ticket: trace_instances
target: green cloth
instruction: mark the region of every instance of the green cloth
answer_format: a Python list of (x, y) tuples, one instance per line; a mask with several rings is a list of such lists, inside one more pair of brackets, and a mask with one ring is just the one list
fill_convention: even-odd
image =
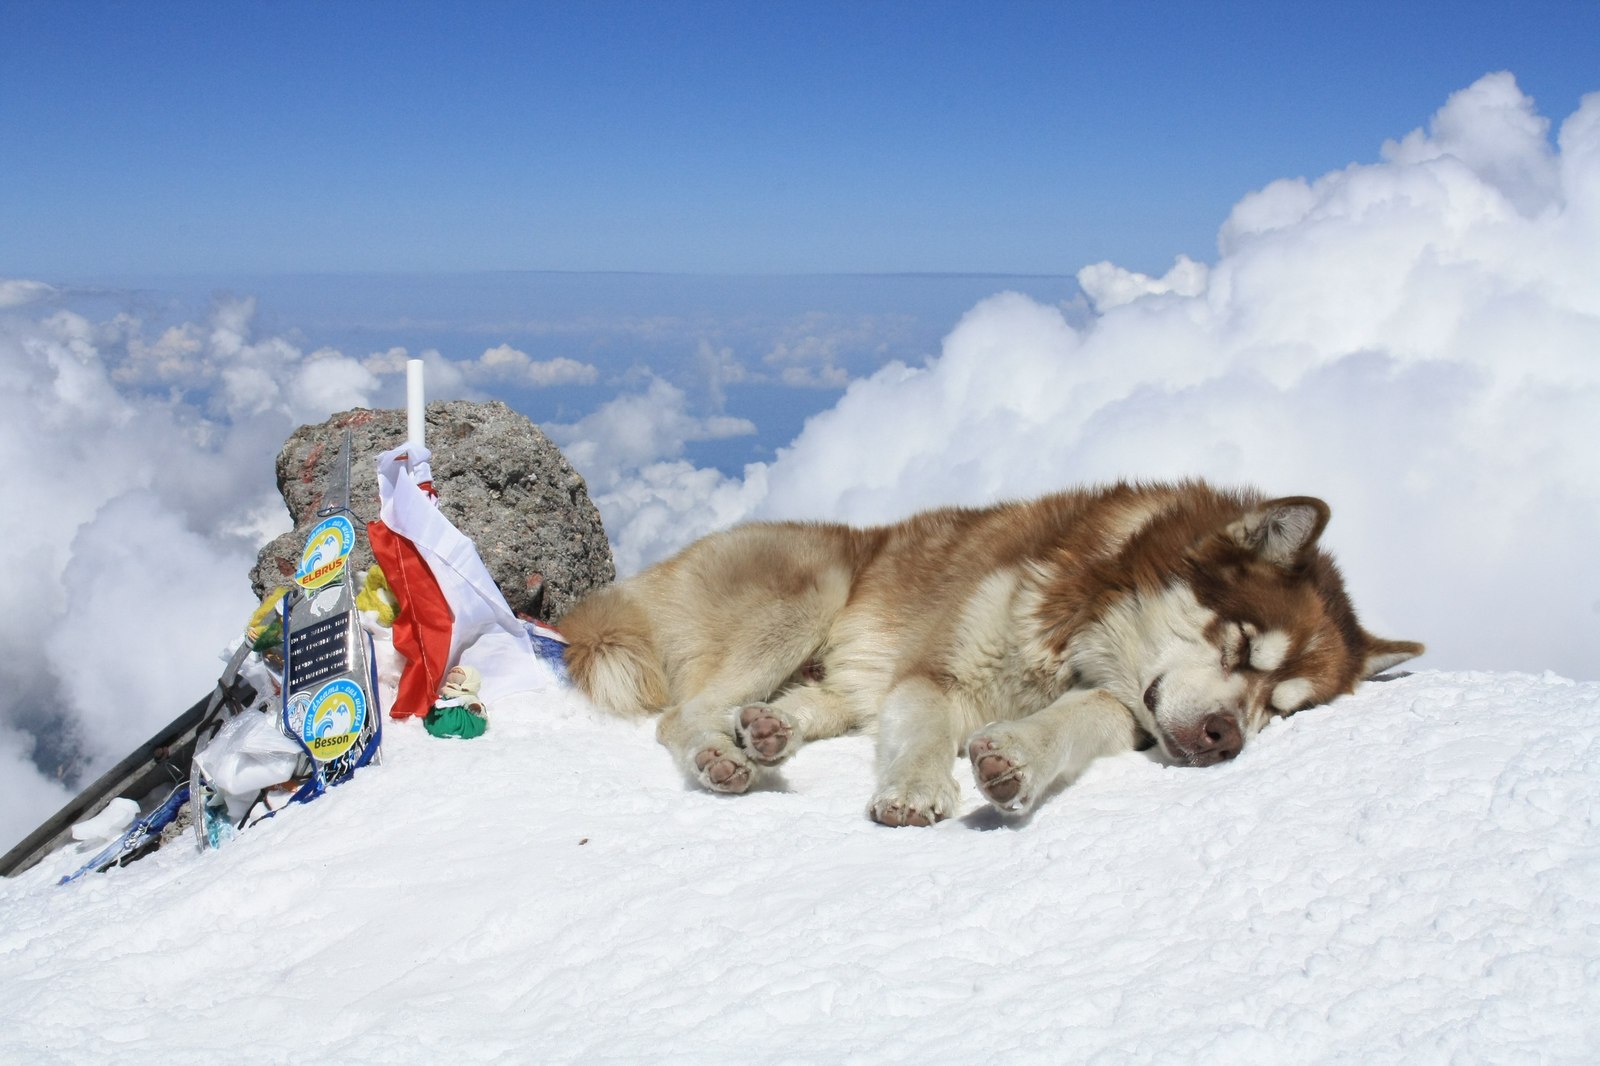
[(487, 727), (486, 717), (474, 714), (464, 706), (447, 704), (434, 706), (425, 717), (424, 724), (428, 732), (435, 737), (459, 737), (465, 739), (474, 738), (484, 733)]
[(263, 652), (281, 645), (283, 639), (281, 618), (275, 616), (271, 622), (251, 644), (251, 651)]

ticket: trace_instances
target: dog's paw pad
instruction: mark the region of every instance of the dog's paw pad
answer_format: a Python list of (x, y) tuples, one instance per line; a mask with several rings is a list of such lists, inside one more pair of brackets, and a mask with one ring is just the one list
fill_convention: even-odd
[(950, 816), (955, 807), (959, 792), (953, 778), (947, 781), (917, 781), (882, 787), (870, 803), (869, 813), (873, 820), (886, 826), (929, 826)]
[(990, 801), (1003, 809), (1010, 810), (1026, 807), (1029, 797), (1023, 795), (1027, 777), (1025, 769), (1002, 751), (998, 743), (991, 737), (980, 734), (972, 739), (968, 746), (968, 753), (977, 786)]
[(706, 787), (715, 791), (730, 793), (743, 793), (749, 788), (754, 774), (752, 768), (734, 753), (715, 746), (704, 748), (697, 753), (694, 759), (698, 779)]
[(899, 803), (874, 804), (872, 811), (873, 819), (883, 825), (894, 827), (903, 827), (907, 826), (928, 827), (941, 817), (935, 812)]
[(755, 703), (739, 708), (735, 715), (735, 731), (738, 742), (759, 762), (767, 764), (777, 763), (787, 756), (794, 727), (786, 717), (769, 705), (762, 703)]

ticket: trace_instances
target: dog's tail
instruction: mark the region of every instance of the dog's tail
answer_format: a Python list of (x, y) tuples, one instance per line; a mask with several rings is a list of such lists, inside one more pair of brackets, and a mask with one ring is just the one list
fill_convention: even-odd
[(564, 656), (570, 678), (597, 704), (616, 713), (633, 716), (662, 710), (668, 697), (668, 684), (647, 614), (622, 587), (613, 586), (591, 594), (560, 621), (560, 630), (569, 642)]

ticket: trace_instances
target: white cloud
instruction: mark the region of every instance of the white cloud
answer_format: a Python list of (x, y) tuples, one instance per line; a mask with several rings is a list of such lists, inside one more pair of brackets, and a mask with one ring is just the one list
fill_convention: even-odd
[(113, 377), (118, 383), (133, 384), (171, 383), (186, 384), (194, 379), (197, 359), (204, 354), (205, 339), (201, 329), (193, 323), (170, 326), (153, 342), (144, 341), (141, 322), (126, 316), (118, 316), (117, 323), (127, 345), (128, 361), (114, 370)]
[(613, 545), (614, 562), (620, 575), (630, 574), (698, 537), (730, 525), (749, 515), (766, 494), (764, 465), (746, 466), (744, 479), (729, 478), (715, 470), (698, 468), (683, 460), (648, 463), (594, 497)]
[(1097, 313), (1103, 314), (1113, 308), (1132, 302), (1140, 297), (1170, 293), (1191, 297), (1200, 295), (1205, 291), (1209, 274), (1207, 266), (1180, 254), (1170, 271), (1159, 279), (1119, 267), (1109, 262), (1102, 262), (1082, 268), (1075, 277)]
[(705, 380), (711, 403), (718, 411), (726, 404), (726, 390), (729, 385), (744, 384), (760, 380), (736, 358), (731, 347), (714, 345), (709, 339), (703, 337), (697, 342), (696, 363)]
[(780, 374), (780, 381), (786, 386), (798, 388), (821, 388), (832, 389), (845, 387), (850, 381), (849, 372), (842, 367), (830, 365), (816, 366), (791, 366), (783, 367)]
[(574, 425), (548, 424), (543, 428), (585, 478), (608, 531), (619, 573), (628, 573), (684, 543), (747, 515), (763, 495), (761, 467), (747, 467), (745, 481), (728, 478), (716, 471), (697, 468), (680, 458), (689, 442), (716, 440), (754, 434), (757, 428), (749, 420), (717, 414), (701, 417), (689, 413), (687, 394), (675, 386), (652, 375), (644, 392), (619, 395)]
[(777, 339), (762, 360), (779, 382), (789, 387), (835, 389), (844, 387), (855, 375), (851, 369), (877, 368), (892, 342), (904, 341), (910, 320), (898, 315), (843, 315), (824, 312), (813, 312), (797, 316), (785, 323)]
[(1522, 214), (1532, 216), (1552, 205), (1559, 196), (1560, 183), (1555, 154), (1549, 142), (1549, 120), (1537, 113), (1532, 100), (1520, 92), (1511, 73), (1499, 71), (1454, 94), (1430, 123), (1427, 132), (1417, 128), (1400, 140), (1384, 142), (1381, 157), (1395, 164), (1414, 165), (1453, 159), (1468, 168), (1476, 178), (1500, 191)]
[(39, 773), (30, 759), (34, 746), (34, 737), (0, 724), (0, 854), (36, 828), (46, 816), (73, 798), (74, 793), (60, 782)]
[(775, 369), (784, 383), (793, 386), (811, 386), (836, 378), (842, 381), (848, 380), (848, 376), (838, 364), (841, 346), (841, 337), (827, 333), (805, 332), (796, 336), (779, 340), (763, 359), (763, 363)]
[(230, 417), (237, 418), (254, 416), (277, 410), (281, 407), (281, 390), (278, 382), (269, 371), (256, 365), (226, 368), (220, 373), (224, 409)]
[(55, 288), (45, 283), (23, 279), (0, 279), (0, 309), (15, 308), (47, 299), (58, 292)]
[(62, 574), (63, 610), (52, 619), (43, 619), (45, 636), (39, 666), (50, 668), (73, 709), (85, 749), (98, 765), (115, 762), (201, 696), (222, 667), (218, 656), (228, 635), (240, 633), (253, 605), (246, 575), (254, 560), (254, 547), (234, 544), (229, 551), (196, 531), (152, 493), (136, 490), (110, 499), (72, 538), (71, 557)]
[(223, 296), (215, 299), (207, 322), (167, 325), (153, 341), (146, 338), (144, 322), (125, 313), (98, 325), (65, 310), (43, 321), (59, 343), (106, 369), (92, 378), (112, 397), (124, 390), (164, 391), (169, 398), (227, 422), (273, 413), (298, 421), (317, 421), (338, 410), (375, 404), (380, 395), (397, 394), (398, 383), (386, 388), (385, 378), (397, 378), (405, 370), (403, 357), (397, 369), (384, 361), (395, 353), (358, 360), (326, 348), (307, 353), (293, 340), (280, 336), (256, 336), (256, 298)]
[(534, 360), (526, 353), (507, 344), (488, 349), (473, 363), (464, 364), (463, 368), (472, 379), (480, 381), (490, 381), (546, 387), (566, 385), (592, 385), (598, 380), (598, 370), (593, 366), (565, 357), (557, 357), (546, 360)]
[(584, 472), (592, 491), (607, 492), (624, 477), (658, 461), (680, 457), (687, 443), (755, 434), (755, 425), (748, 420), (721, 415), (698, 417), (689, 413), (684, 391), (653, 375), (645, 392), (620, 395), (576, 423), (568, 425), (548, 424), (543, 429), (563, 448), (570, 461)]
[(380, 375), (388, 374), (393, 375), (404, 374), (410, 357), (407, 348), (396, 346), (383, 351), (371, 353), (362, 360), (362, 364), (372, 373)]
[[(1017, 295), (999, 295), (976, 306), (947, 337), (941, 354), (923, 369), (894, 364), (853, 383), (835, 406), (811, 419), (795, 442), (737, 484), (709, 482), (704, 491), (741, 517), (824, 517), (879, 522), (936, 503), (986, 501), (1104, 479), (1198, 476), (1326, 497), (1335, 509), (1327, 540), (1342, 560), (1363, 616), (1378, 631), (1431, 642), (1433, 666), (1543, 669), (1600, 677), (1600, 462), (1600, 258), (1600, 93), (1586, 98), (1550, 148), (1545, 123), (1507, 75), (1492, 75), (1451, 97), (1427, 127), (1385, 147), (1383, 160), (1307, 180), (1279, 181), (1242, 199), (1221, 231), (1219, 260), (1207, 267), (1181, 260), (1160, 280), (1100, 263), (1080, 275), (1096, 311), (1077, 329), (1058, 310)], [(655, 471), (618, 484), (607, 523), (623, 531), (620, 555), (648, 561), (700, 530), (701, 501), (644, 488), (636, 507), (654, 509), (648, 524), (634, 526), (632, 484), (660, 481)], [(677, 515), (683, 539), (663, 536)], [(677, 470), (671, 484), (689, 487), (689, 472)]]
[(307, 424), (320, 421), (333, 412), (359, 407), (371, 407), (379, 386), (379, 378), (358, 361), (334, 352), (318, 352), (300, 365), (288, 388), (290, 418), (295, 424)]

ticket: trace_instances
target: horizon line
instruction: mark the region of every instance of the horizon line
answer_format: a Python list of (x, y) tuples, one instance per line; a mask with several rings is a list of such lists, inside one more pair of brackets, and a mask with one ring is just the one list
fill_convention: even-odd
[(641, 277), (725, 279), (848, 278), (1076, 280), (1077, 272), (974, 270), (847, 270), (743, 271), (570, 268), (491, 268), (483, 269), (397, 270), (256, 270), (110, 271), (97, 274), (65, 275), (53, 281), (34, 273), (0, 272), (0, 281), (34, 281), (69, 290), (115, 279), (148, 281), (273, 278), (385, 278), (556, 276)]

